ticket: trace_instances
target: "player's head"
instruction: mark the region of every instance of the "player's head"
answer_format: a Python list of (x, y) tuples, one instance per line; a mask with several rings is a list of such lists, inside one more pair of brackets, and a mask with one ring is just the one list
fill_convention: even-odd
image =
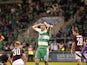
[(29, 45), (30, 48), (32, 48), (32, 45)]
[(46, 29), (46, 25), (43, 23), (41, 23), (40, 27), (42, 31)]
[(8, 61), (8, 56), (4, 54), (3, 53), (0, 57), (0, 62), (4, 63)]
[(16, 47), (21, 45), (21, 42), (19, 41), (15, 41), (14, 46), (15, 44), (15, 48)]
[(77, 36), (75, 35), (79, 34), (79, 32), (78, 28), (74, 28), (72, 31), (73, 35)]

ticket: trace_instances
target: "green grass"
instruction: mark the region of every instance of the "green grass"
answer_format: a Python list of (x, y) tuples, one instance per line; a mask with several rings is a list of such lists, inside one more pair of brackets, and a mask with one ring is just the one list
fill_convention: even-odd
[[(77, 65), (76, 62), (49, 62), (49, 65)], [(27, 62), (27, 64), (25, 65), (35, 65), (35, 63), (33, 62)], [(39, 65), (44, 65), (43, 61), (42, 63), (41, 61)], [(82, 65), (87, 65), (84, 63), (82, 63)], [(10, 65), (8, 62), (7, 65)]]

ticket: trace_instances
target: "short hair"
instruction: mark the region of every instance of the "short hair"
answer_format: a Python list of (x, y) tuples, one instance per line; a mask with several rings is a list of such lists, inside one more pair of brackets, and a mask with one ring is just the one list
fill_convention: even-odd
[(15, 42), (16, 45), (20, 45), (22, 43), (19, 41), (15, 41)]
[(40, 23), (46, 27), (46, 24), (43, 22)]
[(75, 31), (77, 33), (79, 33), (79, 31), (77, 27), (76, 27), (72, 30)]

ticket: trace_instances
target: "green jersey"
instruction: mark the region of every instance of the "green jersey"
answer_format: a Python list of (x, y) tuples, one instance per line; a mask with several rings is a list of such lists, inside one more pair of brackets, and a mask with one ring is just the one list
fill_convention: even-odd
[(50, 38), (50, 36), (49, 31), (45, 30), (43, 31), (42, 32), (40, 28), (36, 28), (36, 30), (39, 34), (38, 41), (38, 46), (48, 46), (48, 42)]

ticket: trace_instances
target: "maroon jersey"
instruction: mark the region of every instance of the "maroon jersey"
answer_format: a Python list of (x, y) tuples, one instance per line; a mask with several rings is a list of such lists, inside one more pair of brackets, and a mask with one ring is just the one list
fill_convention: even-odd
[(24, 53), (24, 50), (19, 48), (15, 48), (12, 50), (11, 57), (13, 60), (14, 61), (21, 58), (23, 53)]
[(83, 37), (80, 35), (75, 36), (73, 38), (73, 42), (75, 42), (75, 51), (81, 51), (82, 50), (83, 42)]

